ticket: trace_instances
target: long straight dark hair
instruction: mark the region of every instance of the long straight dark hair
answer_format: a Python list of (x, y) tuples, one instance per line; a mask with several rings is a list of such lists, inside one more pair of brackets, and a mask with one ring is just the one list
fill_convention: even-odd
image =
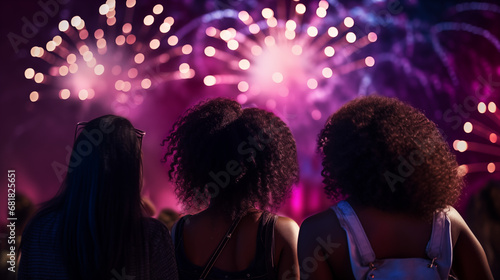
[(48, 213), (61, 213), (62, 219), (58, 233), (62, 244), (62, 253), (71, 279), (111, 279), (116, 272), (121, 275), (122, 269), (129, 265), (132, 257), (137, 260), (132, 264), (139, 265), (143, 256), (142, 209), (141, 196), (142, 168), (141, 137), (127, 119), (112, 115), (107, 115), (95, 119), (85, 124), (74, 144), (67, 175), (57, 195), (45, 204), (34, 219)]

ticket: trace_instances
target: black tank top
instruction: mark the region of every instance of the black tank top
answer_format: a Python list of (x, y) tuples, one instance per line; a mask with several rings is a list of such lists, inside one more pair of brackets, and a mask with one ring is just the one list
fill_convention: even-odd
[[(254, 280), (277, 279), (277, 273), (274, 262), (275, 241), (274, 240), (274, 228), (277, 218), (274, 214), (264, 211), (259, 220), (259, 226), (257, 234), (256, 250), (255, 257), (247, 269), (236, 272), (227, 272), (213, 267), (207, 279), (212, 280), (219, 279), (244, 280)], [(184, 251), (183, 230), (185, 221), (191, 215), (188, 215), (181, 218), (177, 223), (173, 230), (172, 235), (174, 238), (174, 242), (176, 258), (180, 280), (198, 280), (204, 268), (193, 264), (189, 261)]]

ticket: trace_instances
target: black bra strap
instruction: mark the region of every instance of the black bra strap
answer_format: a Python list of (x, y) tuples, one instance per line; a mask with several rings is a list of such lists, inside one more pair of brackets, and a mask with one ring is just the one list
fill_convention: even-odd
[(208, 275), (216, 262), (218, 258), (229, 241), (236, 228), (244, 215), (239, 215), (233, 222), (226, 233), (224, 237), (220, 242), (217, 248), (210, 258), (202, 273), (200, 277), (200, 280), (205, 280)]

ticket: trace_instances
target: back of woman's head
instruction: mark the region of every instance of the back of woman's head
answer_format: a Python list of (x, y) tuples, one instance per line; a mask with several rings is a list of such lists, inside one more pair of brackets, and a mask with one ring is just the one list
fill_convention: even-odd
[(130, 122), (124, 118), (111, 115), (107, 115), (92, 120), (77, 127), (79, 133), (75, 140), (69, 164), (68, 172), (59, 194), (45, 205), (40, 214), (56, 211), (62, 213), (61, 236), (64, 256), (72, 279), (85, 279), (110, 278), (112, 268), (118, 271), (125, 265), (125, 256), (130, 253), (129, 248), (139, 241), (141, 233), (139, 226), (141, 215), (141, 200), (140, 196), (142, 167), (140, 137)]
[(370, 96), (350, 101), (329, 118), (324, 128), (319, 135), (318, 146), (323, 155), (323, 174), (326, 194), (333, 198), (348, 197), (352, 200), (367, 206), (371, 206), (384, 210), (402, 212), (429, 219), (434, 211), (456, 203), (463, 183), (457, 169), (457, 163), (447, 144), (434, 123), (428, 119), (418, 110), (396, 99), (377, 96)]
[(284, 122), (272, 113), (254, 108), (242, 109), (239, 103), (226, 98), (216, 98), (198, 104), (187, 111), (174, 125), (170, 135), (163, 141), (169, 145), (164, 159), (172, 158), (169, 174), (175, 183), (178, 197), (188, 209), (198, 210), (204, 208), (211, 202), (215, 203), (228, 213), (233, 215), (252, 206), (273, 210), (277, 208), (289, 194), (291, 187), (298, 179), (298, 167), (295, 142), (289, 129)]

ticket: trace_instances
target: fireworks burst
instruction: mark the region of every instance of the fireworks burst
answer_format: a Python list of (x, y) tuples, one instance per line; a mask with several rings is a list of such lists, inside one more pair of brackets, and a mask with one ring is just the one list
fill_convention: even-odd
[[(489, 122), (494, 123), (497, 127), (493, 127), (477, 119), (473, 119), (467, 122), (463, 126), (464, 133), (476, 135), (478, 141), (455, 140), (453, 143), (453, 147), (456, 151), (463, 152), (471, 152), (483, 154), (498, 159), (500, 155), (499, 139), (498, 139), (500, 128), (500, 116), (498, 113), (496, 102), (490, 102), (487, 104), (481, 101), (476, 108), (481, 115), (485, 115), (489, 120)], [(480, 162), (464, 164), (460, 166), (460, 169), (464, 174), (478, 172), (485, 172), (494, 173), (500, 165), (500, 162)]]
[[(46, 74), (31, 68), (25, 69), (25, 77), (32, 80), (38, 84), (46, 84), (58, 90), (59, 98), (65, 100), (73, 97), (83, 101), (95, 98), (102, 98), (110, 100), (115, 111), (120, 109), (138, 105), (143, 102), (145, 90), (168, 80), (193, 78), (194, 70), (186, 63), (180, 64), (177, 69), (166, 70), (165, 64), (170, 63), (172, 59), (191, 53), (192, 48), (189, 44), (178, 46), (179, 39), (171, 31), (174, 21), (173, 17), (164, 15), (164, 7), (160, 4), (155, 5), (150, 14), (143, 17), (142, 24), (134, 24), (134, 8), (136, 4), (136, 0), (126, 0), (123, 19), (119, 24), (117, 20), (117, 8), (114, 0), (109, 0), (98, 8), (102, 26), (92, 32), (88, 30), (84, 19), (77, 15), (73, 16), (70, 20), (63, 20), (59, 22), (58, 27), (60, 33), (47, 42), (45, 47), (34, 46), (31, 50), (31, 56), (43, 60), (51, 66)], [(30, 100), (35, 103), (39, 98), (39, 93), (35, 91), (30, 94)]]
[[(337, 83), (340, 76), (364, 67), (372, 67), (375, 63), (374, 57), (352, 54), (378, 39), (374, 31), (367, 34), (358, 34), (353, 30), (354, 19), (348, 16), (342, 19), (332, 15), (328, 16), (329, 6), (328, 1), (318, 1), (317, 7), (309, 8), (298, 2), (291, 2), (289, 13), (284, 3), (278, 4), (276, 11), (268, 7), (263, 8), (254, 18), (248, 11), (225, 10), (219, 13), (236, 21), (234, 25), (224, 29), (216, 27), (217, 23), (206, 26), (205, 31), (206, 37), (199, 48), (207, 59), (214, 59), (226, 65), (217, 69), (213, 66), (214, 62), (197, 63), (198, 66), (205, 65), (205, 69), (199, 69), (204, 75), (203, 81), (206, 86), (212, 86), (228, 84), (237, 86), (238, 91), (237, 100), (243, 104), (249, 102), (264, 102), (267, 108), (273, 110), (279, 104), (286, 104), (294, 101), (300, 103), (307, 101), (312, 102), (322, 96)], [(313, 119), (321, 119), (321, 112), (313, 109), (310, 113)], [(212, 17), (218, 20), (220, 16)]]

